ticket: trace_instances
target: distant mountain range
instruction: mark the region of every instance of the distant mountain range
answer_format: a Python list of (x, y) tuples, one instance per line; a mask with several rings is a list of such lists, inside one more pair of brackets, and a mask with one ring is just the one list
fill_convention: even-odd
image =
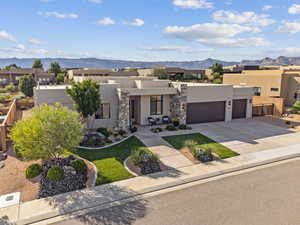
[[(73, 59), (65, 58), (43, 58), (41, 59), (45, 69), (48, 68), (50, 63), (55, 61), (59, 62), (62, 67), (67, 68), (96, 68), (98, 67), (114, 69), (117, 68), (134, 67), (141, 68), (148, 68), (157, 66), (176, 67), (181, 67), (187, 69), (205, 69), (210, 67), (215, 63), (220, 63), (226, 66), (234, 65), (238, 64), (243, 65), (282, 65), (289, 64), (300, 65), (300, 57), (287, 57), (281, 56), (274, 59), (270, 58), (266, 58), (259, 60), (243, 60), (240, 62), (229, 61), (225, 61), (209, 58), (204, 60), (196, 61), (163, 61), (155, 62), (137, 61), (115, 60), (106, 59), (88, 58)], [(0, 68), (12, 64), (16, 64), (21, 67), (31, 67), (35, 58), (0, 58)]]

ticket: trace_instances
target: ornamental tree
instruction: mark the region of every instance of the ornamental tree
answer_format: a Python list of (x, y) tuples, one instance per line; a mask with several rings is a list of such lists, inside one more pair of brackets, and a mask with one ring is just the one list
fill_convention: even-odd
[(36, 59), (33, 63), (32, 68), (41, 69), (43, 69), (43, 65), (41, 60), (40, 59)]
[(12, 139), (16, 153), (24, 160), (36, 160), (40, 159), (45, 160), (56, 158), (63, 154), (66, 149), (68, 150), (78, 145), (82, 139), (82, 134), (83, 126), (80, 122), (80, 116), (78, 112), (69, 110), (69, 109), (58, 104), (54, 105), (55, 106), (44, 105), (34, 108), (32, 116), (24, 120), (18, 121), (11, 131), (10, 138)]
[(36, 83), (32, 75), (26, 75), (22, 77), (21, 78), (19, 82), (19, 88), (22, 93), (26, 96), (28, 97), (32, 97), (34, 93), (33, 94), (33, 89), (36, 85)]
[(54, 74), (56, 78), (59, 72), (60, 74), (62, 70), (59, 63), (57, 62), (51, 62), (50, 66), (48, 70), (50, 73), (54, 73)]
[(76, 109), (82, 116), (86, 121), (87, 123), (87, 127), (89, 130), (89, 122), (88, 118), (96, 113), (100, 108), (101, 101), (100, 92), (100, 87), (95, 81), (89, 80), (85, 80), (82, 82), (73, 83), (71, 88), (67, 88), (67, 93), (72, 99), (75, 103), (75, 107)]

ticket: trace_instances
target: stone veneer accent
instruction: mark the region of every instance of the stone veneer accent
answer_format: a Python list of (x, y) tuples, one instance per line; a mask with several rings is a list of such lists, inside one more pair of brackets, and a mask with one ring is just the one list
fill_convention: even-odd
[(119, 90), (118, 93), (119, 100), (118, 121), (118, 128), (123, 130), (127, 130), (129, 127), (129, 122), (130, 124), (129, 117), (129, 93), (124, 91)]
[(180, 122), (180, 124), (186, 124), (187, 105), (187, 91), (188, 87), (187, 84), (177, 83), (172, 83), (173, 88), (177, 88), (177, 94), (172, 96), (170, 105), (171, 113), (172, 118), (177, 118)]

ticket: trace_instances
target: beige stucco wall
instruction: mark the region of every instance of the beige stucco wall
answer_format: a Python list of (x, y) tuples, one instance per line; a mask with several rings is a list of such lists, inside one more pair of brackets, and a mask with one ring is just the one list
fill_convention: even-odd
[(167, 88), (169, 87), (169, 83), (171, 83), (167, 80), (136, 80), (135, 83), (136, 83), (136, 87), (139, 88)]
[(163, 102), (163, 115), (150, 115), (150, 96), (141, 96), (140, 99), (140, 119), (139, 124), (142, 125), (148, 125), (148, 120), (146, 119), (150, 116), (154, 118), (160, 118), (163, 116), (170, 116), (170, 103), (171, 99), (170, 95), (164, 95)]
[(273, 104), (274, 104), (274, 112), (273, 112), (275, 116), (281, 116), (284, 112), (284, 99), (282, 98), (278, 98), (263, 96), (254, 96), (253, 99), (253, 105)]
[[(251, 71), (243, 71), (242, 74), (226, 74), (226, 72), (223, 76), (223, 84), (228, 84), (245, 86), (260, 87), (261, 89), (261, 96), (270, 96), (279, 97), (281, 92), (281, 83), (283, 71), (277, 70), (255, 70)], [(271, 88), (278, 88), (278, 91), (271, 91)]]
[(152, 76), (153, 74), (153, 69), (138, 69), (137, 71), (140, 77), (141, 76)]
[[(100, 85), (100, 91), (102, 103), (110, 103), (110, 115), (111, 115), (110, 119), (98, 119), (100, 120), (92, 119), (95, 117), (91, 117), (91, 122), (90, 124), (92, 128), (107, 127), (113, 127), (117, 126), (118, 116), (118, 97), (116, 91), (120, 84), (106, 84), (104, 85)], [(74, 110), (72, 99), (67, 95), (65, 88), (61, 87), (51, 87), (47, 88), (43, 87), (34, 89), (34, 97), (35, 105), (46, 104), (52, 105), (58, 102), (67, 107)]]
[(287, 106), (291, 106), (295, 101), (295, 94), (299, 89), (300, 91), (300, 79), (299, 75), (284, 75), (284, 78), (282, 84), (282, 96), (285, 100), (284, 104)]

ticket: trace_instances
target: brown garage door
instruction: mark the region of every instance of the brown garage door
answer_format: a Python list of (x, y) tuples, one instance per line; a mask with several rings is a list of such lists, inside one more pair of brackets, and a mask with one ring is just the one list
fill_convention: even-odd
[(223, 101), (221, 102), (215, 102), (195, 103), (188, 103), (187, 106), (187, 123), (191, 124), (196, 123), (212, 122), (219, 121), (224, 121), (225, 119), (225, 102)]
[(238, 100), (233, 100), (232, 118), (233, 119), (246, 118), (247, 103), (247, 99), (240, 99)]

